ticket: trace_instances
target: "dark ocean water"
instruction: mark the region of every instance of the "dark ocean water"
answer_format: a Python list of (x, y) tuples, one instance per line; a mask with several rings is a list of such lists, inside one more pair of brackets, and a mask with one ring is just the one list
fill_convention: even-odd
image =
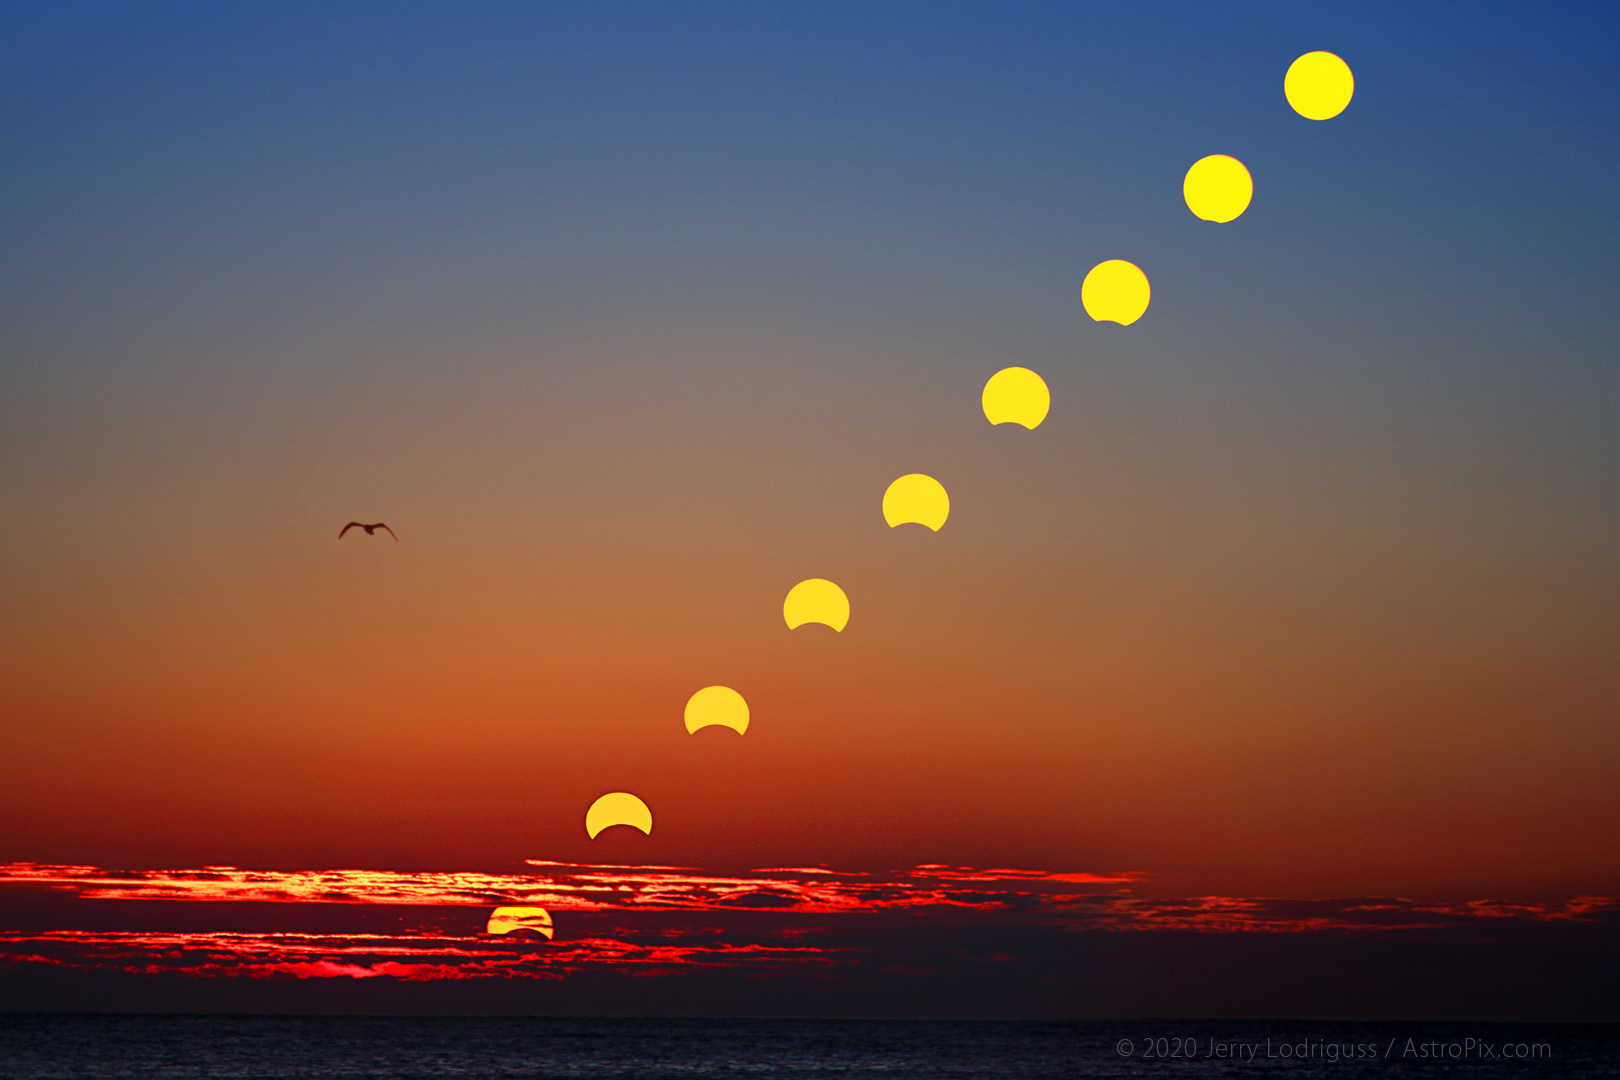
[(1281, 1078), (1434, 1077), (1620, 1077), (1620, 1025), (1360, 1023), (1297, 1021), (1138, 1021), (1050, 1022), (914, 1020), (774, 1020), (38, 1015), (0, 1015), (0, 1076), (8, 1080), (99, 1080), (103, 1078), (299, 1078), (389, 1080), (440, 1078), (555, 1078), (660, 1080), (771, 1077), (818, 1078), (924, 1077), (944, 1080), (1133, 1077), (1198, 1078), (1256, 1076)]

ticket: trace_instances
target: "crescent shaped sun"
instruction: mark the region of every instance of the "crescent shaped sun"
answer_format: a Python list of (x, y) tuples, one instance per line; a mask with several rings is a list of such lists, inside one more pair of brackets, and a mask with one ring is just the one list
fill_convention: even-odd
[(588, 836), (594, 840), (604, 829), (617, 825), (629, 825), (650, 836), (652, 829), (652, 819), (650, 810), (640, 798), (627, 792), (613, 792), (604, 795), (595, 800), (586, 814), (585, 825)]
[(887, 524), (892, 528), (908, 523), (920, 524), (937, 533), (949, 515), (949, 499), (946, 489), (937, 479), (924, 474), (914, 473), (899, 477), (889, 485), (882, 499), (882, 514)]
[(728, 686), (714, 685), (699, 690), (689, 698), (684, 711), (684, 723), (688, 733), (693, 733), (706, 726), (723, 726), (733, 729), (739, 734), (744, 734), (749, 726), (750, 712), (746, 701), (741, 694)]
[(840, 632), (846, 627), (850, 614), (850, 604), (844, 591), (836, 584), (826, 579), (812, 578), (799, 582), (789, 592), (784, 602), (783, 613), (789, 630), (808, 623), (820, 623)]
[(554, 937), (554, 927), (551, 915), (544, 908), (523, 906), (503, 906), (495, 908), (489, 917), (486, 926), (486, 933), (493, 935), (503, 935), (519, 931), (531, 931), (542, 935), (549, 940)]

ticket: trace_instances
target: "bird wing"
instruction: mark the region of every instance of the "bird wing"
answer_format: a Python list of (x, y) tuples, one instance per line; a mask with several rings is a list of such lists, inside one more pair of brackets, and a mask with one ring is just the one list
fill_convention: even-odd
[(341, 539), (348, 530), (355, 527), (365, 527), (360, 523), (352, 521), (341, 529), (338, 538)]
[(384, 523), (377, 523), (376, 527), (381, 527), (388, 531), (391, 537), (393, 537), (397, 543), (399, 538), (394, 534), (392, 529)]

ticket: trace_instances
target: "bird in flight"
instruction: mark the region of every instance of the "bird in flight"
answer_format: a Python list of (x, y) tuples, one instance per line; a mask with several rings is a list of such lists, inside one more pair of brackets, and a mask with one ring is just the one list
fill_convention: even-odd
[(398, 538), (389, 527), (384, 523), (365, 524), (351, 521), (340, 531), (338, 539), (341, 539), (348, 530), (357, 527), (363, 529), (368, 536), (375, 535), (375, 530), (381, 528), (388, 532), (397, 542)]

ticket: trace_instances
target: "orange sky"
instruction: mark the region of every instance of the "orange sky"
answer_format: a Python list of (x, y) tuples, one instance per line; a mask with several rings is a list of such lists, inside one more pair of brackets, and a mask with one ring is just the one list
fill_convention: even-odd
[[(512, 873), (531, 859), (688, 867), (720, 874), (785, 864), (884, 874), (933, 863), (1121, 876), (1145, 897), (1396, 897), (1416, 905), (1620, 895), (1620, 383), (1612, 337), (1620, 204), (1610, 196), (1617, 94), (1604, 16), (1483, 7), (1464, 28), (1398, 8), (1284, 6), (1244, 13), (1100, 5), (531, 6), (390, 10), (297, 4), (67, 13), (46, 4), (0, 10), (0, 187), (0, 863)], [(1352, 103), (1332, 120), (1305, 119), (1282, 94), (1289, 63), (1316, 48), (1335, 49), (1356, 74)], [(1253, 173), (1254, 201), (1235, 221), (1200, 221), (1182, 196), (1189, 166), (1228, 153)], [(1089, 269), (1128, 259), (1152, 282), (1148, 310), (1128, 327), (1092, 320), (1080, 297)], [(980, 388), (1013, 364), (1045, 377), (1053, 408), (1037, 431), (985, 422)], [(916, 471), (944, 483), (952, 511), (941, 532), (883, 523), (886, 485)], [(812, 576), (837, 581), (853, 604), (847, 630), (784, 627), (783, 596)], [(711, 683), (735, 687), (753, 710), (747, 734), (683, 729), (686, 698)], [(585, 808), (614, 790), (646, 799), (655, 828), (585, 836)], [(400, 540), (338, 534), (349, 520), (388, 522)]]
[[(467, 348), (451, 375), (401, 355), (387, 384), (325, 376), (331, 393), (256, 394), (207, 413), (188, 400), (109, 394), (37, 436), (41, 456), (11, 471), (35, 525), (4, 539), (9, 576), (1, 673), (18, 714), (0, 799), (2, 856), (48, 861), (498, 868), (527, 857), (717, 866), (832, 864), (878, 868), (933, 861), (1146, 872), (1150, 889), (1286, 895), (1547, 896), (1620, 891), (1615, 730), (1616, 677), (1605, 661), (1615, 611), (1580, 560), (1551, 559), (1552, 534), (1532, 520), (1491, 521), (1491, 507), (1435, 473), (1397, 469), (1398, 440), (1320, 470), (1355, 442), (1350, 424), (1253, 431), (1254, 405), (1193, 399), (1137, 377), (1052, 368), (1054, 414), (1038, 431), (989, 426), (977, 412), (977, 385), (996, 365), (869, 343), (621, 334)], [(942, 532), (884, 526), (878, 503), (889, 479), (922, 469), (951, 490), (952, 516)], [(784, 628), (779, 607), (789, 585), (809, 575), (838, 580), (853, 602), (849, 629)], [(685, 697), (711, 682), (737, 687), (754, 710), (747, 736), (682, 728)], [(607, 790), (636, 791), (654, 808), (655, 834), (584, 838), (583, 810)], [(389, 521), (402, 542), (335, 532), (354, 518)]]

